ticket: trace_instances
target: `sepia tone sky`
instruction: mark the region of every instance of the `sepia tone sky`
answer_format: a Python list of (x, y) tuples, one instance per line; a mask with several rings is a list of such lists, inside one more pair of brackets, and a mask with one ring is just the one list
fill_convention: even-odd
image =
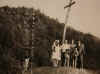
[[(100, 37), (100, 0), (75, 0), (76, 2), (76, 4), (72, 6), (72, 7), (69, 20), (68, 25), (69, 25), (75, 28), (76, 29), (86, 33), (88, 33), (88, 32), (96, 36)], [(16, 7), (19, 6), (34, 7), (37, 9), (38, 9), (42, 10), (40, 11), (51, 17), (56, 18), (61, 22), (64, 22), (65, 21), (65, 17), (66, 13), (67, 10), (64, 10), (63, 8), (67, 3), (68, 0), (0, 0), (0, 7), (3, 6), (7, 5)]]

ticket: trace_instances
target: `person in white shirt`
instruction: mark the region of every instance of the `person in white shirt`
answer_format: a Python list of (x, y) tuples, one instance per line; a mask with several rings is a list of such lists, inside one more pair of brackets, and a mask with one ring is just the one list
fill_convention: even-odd
[(23, 68), (24, 68), (22, 72), (22, 74), (26, 74), (24, 73), (27, 72), (29, 65), (29, 58), (26, 58), (23, 64)]
[(62, 52), (61, 51), (62, 57), (62, 66), (66, 66), (69, 67), (70, 62), (69, 64), (70, 60), (70, 44), (68, 44), (68, 40), (64, 40), (66, 41), (62, 44), (61, 48)]
[(52, 52), (51, 59), (54, 67), (58, 67), (59, 61), (61, 61), (61, 49), (59, 44), (59, 40), (55, 40), (52, 46)]

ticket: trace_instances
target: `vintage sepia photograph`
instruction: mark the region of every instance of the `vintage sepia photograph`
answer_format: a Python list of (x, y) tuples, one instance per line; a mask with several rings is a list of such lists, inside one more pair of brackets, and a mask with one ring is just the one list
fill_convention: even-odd
[(100, 74), (100, 0), (0, 0), (0, 74)]

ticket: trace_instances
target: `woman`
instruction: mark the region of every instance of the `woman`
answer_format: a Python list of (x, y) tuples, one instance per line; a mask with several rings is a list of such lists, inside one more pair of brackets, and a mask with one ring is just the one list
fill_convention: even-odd
[(54, 67), (58, 67), (59, 61), (61, 61), (61, 49), (59, 44), (59, 40), (55, 40), (55, 42), (53, 44), (52, 49), (52, 53), (51, 57), (52, 61)]

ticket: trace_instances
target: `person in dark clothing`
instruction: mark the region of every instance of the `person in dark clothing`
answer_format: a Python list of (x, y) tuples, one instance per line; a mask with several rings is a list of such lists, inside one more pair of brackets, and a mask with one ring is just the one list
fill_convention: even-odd
[(80, 41), (78, 41), (78, 48), (79, 56), (78, 54), (79, 60), (79, 67), (83, 69), (83, 58), (85, 57), (83, 57), (85, 53), (85, 48), (84, 44)]

